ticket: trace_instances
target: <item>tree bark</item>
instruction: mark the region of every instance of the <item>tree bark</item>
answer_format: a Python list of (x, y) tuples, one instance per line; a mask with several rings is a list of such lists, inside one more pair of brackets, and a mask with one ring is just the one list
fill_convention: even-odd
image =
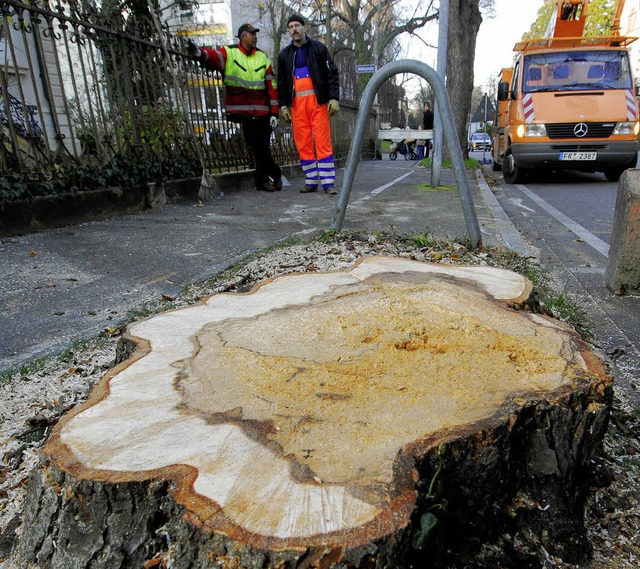
[(280, 276), (262, 284), (248, 294), (218, 294), (195, 306), (160, 315), (132, 326), (129, 341), (134, 353), (103, 379), (88, 402), (63, 417), (46, 446), (43, 465), (31, 478), (19, 551), (22, 567), (125, 567), (220, 568), (401, 567), (456, 563), (508, 531), (524, 546), (510, 556), (516, 561), (541, 547), (574, 563), (588, 554), (581, 515), (588, 485), (585, 475), (606, 431), (612, 384), (602, 364), (570, 327), (521, 309), (531, 301), (531, 284), (523, 277), (501, 269), (436, 265), (395, 258), (366, 258), (345, 272)]
[(474, 66), (477, 35), (482, 22), (482, 18), (479, 7), (479, 0), (450, 0), (449, 9), (449, 17), (446, 84), (449, 95), (459, 141), (464, 155), (467, 156), (467, 130), (471, 109), (471, 101), (474, 84)]

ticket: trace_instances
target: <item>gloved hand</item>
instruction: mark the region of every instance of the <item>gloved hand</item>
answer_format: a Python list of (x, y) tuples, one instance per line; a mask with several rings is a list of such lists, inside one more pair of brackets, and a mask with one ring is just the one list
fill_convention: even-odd
[(289, 108), (285, 106), (284, 106), (280, 108), (280, 116), (284, 122), (291, 122), (291, 113)]
[(327, 106), (328, 107), (328, 111), (330, 116), (336, 115), (339, 111), (340, 109), (338, 101), (334, 99), (330, 99)]
[(270, 119), (270, 126), (272, 130), (275, 130), (277, 128), (278, 124), (278, 118), (274, 116), (271, 116)]
[(187, 53), (190, 57), (194, 59), (198, 59), (201, 55), (201, 51), (195, 43), (190, 40), (189, 40), (187, 44)]

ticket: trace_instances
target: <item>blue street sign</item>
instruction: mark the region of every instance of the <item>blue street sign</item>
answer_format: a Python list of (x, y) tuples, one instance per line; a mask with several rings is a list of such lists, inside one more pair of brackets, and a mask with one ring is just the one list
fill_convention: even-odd
[(372, 64), (370, 65), (356, 65), (356, 72), (359, 73), (374, 73), (376, 70), (376, 66)]

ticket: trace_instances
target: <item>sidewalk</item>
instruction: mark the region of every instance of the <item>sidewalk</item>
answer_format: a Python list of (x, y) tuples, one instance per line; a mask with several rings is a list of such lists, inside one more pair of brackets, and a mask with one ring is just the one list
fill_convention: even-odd
[[(231, 191), (200, 208), (193, 203), (174, 204), (160, 209), (21, 236), (0, 239), (0, 365), (0, 371), (18, 366), (40, 356), (58, 353), (77, 339), (87, 338), (123, 320), (129, 311), (163, 294), (175, 295), (183, 285), (213, 276), (259, 250), (292, 237), (303, 237), (330, 227), (337, 199), (320, 193), (299, 194), (302, 179), (294, 179), (281, 192), (269, 193), (246, 190)], [(418, 186), (430, 182), (430, 172), (413, 161), (391, 161), (385, 156), (382, 161), (363, 162), (359, 166), (343, 226), (346, 232), (413, 234), (428, 233), (431, 238), (462, 238), (467, 232), (459, 196), (452, 171), (443, 170), (441, 184), (452, 188), (433, 191)], [(483, 179), (469, 172), (471, 189), (484, 245), (505, 244), (501, 232), (510, 240), (508, 225), (495, 214), (500, 211), (491, 201), (492, 195)]]

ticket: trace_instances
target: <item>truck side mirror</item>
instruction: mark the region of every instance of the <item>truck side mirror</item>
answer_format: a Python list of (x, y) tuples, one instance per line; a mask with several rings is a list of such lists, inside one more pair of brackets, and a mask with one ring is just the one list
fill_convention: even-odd
[(499, 82), (498, 86), (497, 97), (498, 101), (505, 101), (509, 99), (510, 92), (509, 89), (509, 83), (505, 81)]

